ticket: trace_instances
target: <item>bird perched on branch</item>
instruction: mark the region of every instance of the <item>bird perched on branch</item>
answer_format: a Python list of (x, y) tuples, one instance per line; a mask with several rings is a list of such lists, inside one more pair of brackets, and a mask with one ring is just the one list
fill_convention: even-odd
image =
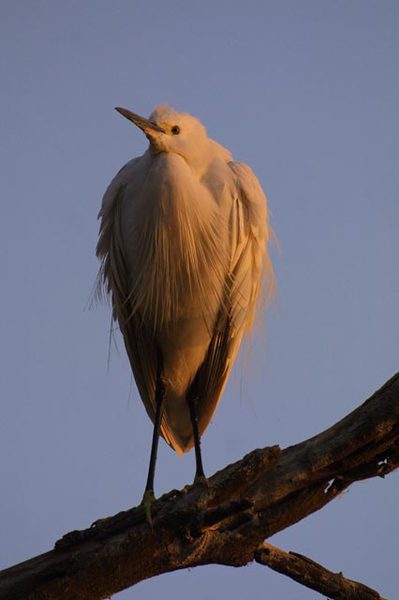
[(251, 329), (262, 292), (270, 293), (275, 278), (267, 250), (270, 234), (266, 198), (256, 177), (247, 165), (234, 161), (230, 152), (208, 136), (201, 122), (189, 114), (178, 112), (165, 105), (159, 105), (147, 119), (123, 108), (115, 109), (144, 132), (150, 145), (142, 156), (132, 159), (119, 171), (106, 190), (99, 215), (101, 221), (97, 253), (101, 261), (99, 284), (111, 295), (113, 318), (118, 321), (139, 393), (154, 427), (149, 472), (143, 500), (149, 520), (151, 503), (154, 498), (154, 474), (159, 435), (180, 455), (195, 446), (196, 464), (195, 483), (205, 479), (199, 442), (217, 406), (238, 351), (244, 332)]

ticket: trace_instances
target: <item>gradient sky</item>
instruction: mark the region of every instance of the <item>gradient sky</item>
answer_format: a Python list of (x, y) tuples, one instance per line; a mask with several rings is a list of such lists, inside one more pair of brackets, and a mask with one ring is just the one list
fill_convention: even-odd
[[(200, 117), (212, 136), (255, 170), (268, 196), (273, 226), (281, 243), (281, 253), (273, 251), (279, 291), (265, 323), (236, 369), (202, 445), (208, 475), (254, 448), (272, 444), (291, 445), (325, 429), (356, 407), (398, 370), (399, 144), (399, 4), (393, 0), (191, 2), (3, 0), (0, 5), (1, 235), (1, 293), (0, 560), (2, 568), (48, 550), (61, 535), (138, 503), (144, 490), (152, 427), (138, 398), (119, 337), (107, 371), (109, 307), (86, 309), (98, 267), (94, 252), (98, 229), (96, 217), (106, 185), (126, 160), (145, 151), (145, 137), (112, 109), (119, 104), (146, 115), (161, 101)], [(326, 508), (271, 539), (273, 544), (305, 554), (330, 568), (378, 589), (387, 598), (397, 597), (399, 539), (398, 530), (399, 478), (395, 475), (357, 484)], [(254, 563), (246, 568), (203, 567), (155, 578), (114, 596), (118, 599), (186, 598), (212, 600), (222, 594), (232, 600), (263, 598), (305, 600), (322, 596)], [(194, 474), (194, 455), (179, 458), (161, 441), (156, 482), (157, 495), (191, 481)]]

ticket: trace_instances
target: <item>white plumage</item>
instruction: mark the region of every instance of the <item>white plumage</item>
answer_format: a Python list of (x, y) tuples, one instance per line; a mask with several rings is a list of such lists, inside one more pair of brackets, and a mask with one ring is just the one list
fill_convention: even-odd
[(187, 401), (188, 390), (195, 383), (198, 398), (197, 411), (200, 436), (204, 432), (214, 412), (237, 354), (244, 332), (252, 327), (262, 288), (267, 294), (272, 290), (274, 277), (267, 250), (270, 231), (265, 196), (256, 177), (248, 166), (233, 161), (230, 151), (208, 137), (205, 129), (196, 118), (163, 105), (155, 108), (148, 121), (122, 108), (118, 110), (142, 129), (151, 143), (143, 155), (128, 162), (113, 179), (104, 196), (100, 213), (101, 222), (97, 253), (101, 261), (100, 280), (112, 297), (113, 316), (119, 323), (137, 385), (149, 417), (154, 421), (156, 409), (155, 397), (158, 355), (162, 356), (162, 379), (165, 390), (165, 403), (160, 426), (161, 436), (179, 453), (186, 452), (194, 445), (193, 428)]

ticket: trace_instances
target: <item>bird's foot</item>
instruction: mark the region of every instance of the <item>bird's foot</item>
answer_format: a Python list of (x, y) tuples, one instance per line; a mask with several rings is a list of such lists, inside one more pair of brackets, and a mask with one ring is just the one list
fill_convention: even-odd
[(153, 524), (151, 510), (152, 504), (154, 503), (155, 499), (154, 493), (153, 490), (145, 490), (141, 504), (142, 507), (144, 508), (146, 520), (151, 529), (153, 529)]
[(205, 475), (203, 474), (196, 474), (194, 480), (192, 484), (186, 484), (182, 490), (183, 494), (186, 494), (192, 491), (195, 486), (200, 486), (204, 487), (209, 488), (209, 482)]
[(193, 485), (200, 485), (204, 486), (209, 487), (209, 483), (208, 480), (204, 474), (196, 474), (193, 483)]

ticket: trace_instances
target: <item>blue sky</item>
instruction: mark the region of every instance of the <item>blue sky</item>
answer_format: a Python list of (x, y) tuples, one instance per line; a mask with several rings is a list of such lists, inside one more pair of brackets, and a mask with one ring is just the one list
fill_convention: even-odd
[[(145, 150), (145, 138), (112, 109), (122, 105), (146, 116), (161, 101), (199, 117), (213, 136), (254, 169), (266, 192), (282, 252), (272, 251), (279, 291), (264, 324), (237, 365), (215, 417), (203, 439), (204, 465), (209, 474), (254, 448), (271, 444), (292, 445), (327, 427), (356, 407), (398, 369), (399, 143), (399, 4), (388, 0), (202, 2), (54, 1), (3, 1), (0, 6), (1, 240), (1, 359), (0, 477), (2, 481), (0, 563), (4, 567), (50, 549), (56, 539), (69, 530), (87, 527), (93, 520), (137, 504), (144, 488), (152, 428), (138, 397), (119, 338), (107, 371), (109, 307), (86, 309), (98, 267), (94, 252), (98, 229), (96, 218), (104, 188), (123, 163)], [(308, 555), (326, 566), (378, 589), (382, 595), (392, 598), (397, 591), (398, 536), (394, 524), (399, 502), (399, 479), (395, 473), (386, 479), (359, 483), (319, 513), (271, 539), (273, 544)], [(170, 574), (145, 582), (114, 597), (150, 600), (160, 596), (210, 600), (223, 591), (231, 600), (260, 597), (305, 600), (319, 595), (257, 565), (237, 570), (213, 566)], [(157, 494), (191, 481), (194, 474), (194, 454), (180, 458), (161, 442), (156, 480)]]

